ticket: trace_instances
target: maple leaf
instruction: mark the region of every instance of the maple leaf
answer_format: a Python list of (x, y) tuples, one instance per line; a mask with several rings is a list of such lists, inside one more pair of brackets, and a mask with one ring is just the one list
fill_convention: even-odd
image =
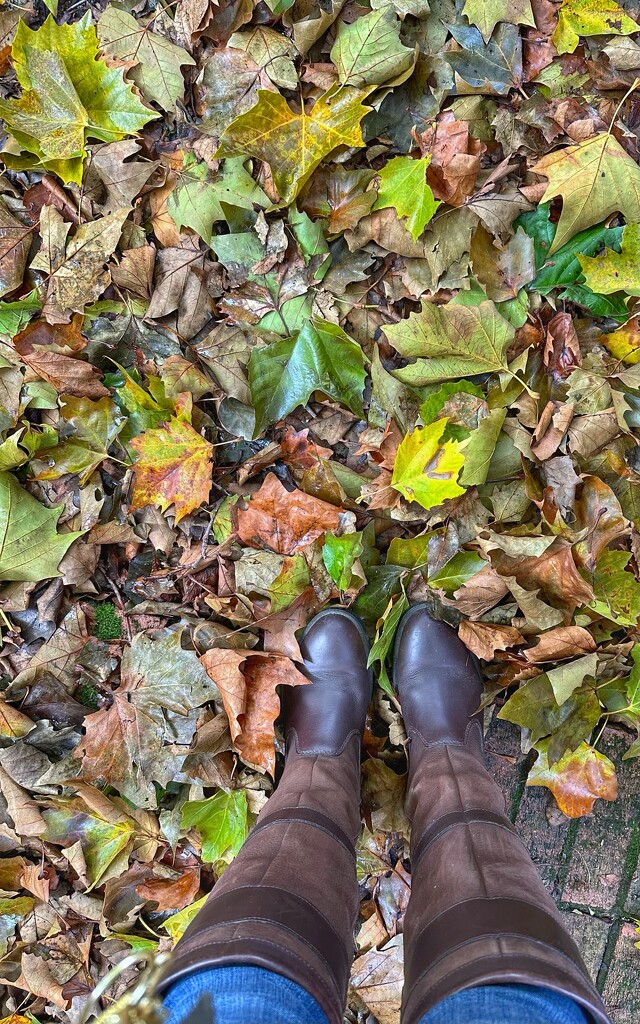
[(0, 579), (7, 581), (39, 582), (60, 575), (58, 567), (63, 556), (75, 539), (81, 536), (85, 531), (58, 533), (56, 527), (64, 506), (50, 509), (44, 507), (31, 495), (21, 487), (11, 473), (0, 471)]
[(291, 203), (320, 162), (340, 146), (363, 146), (360, 122), (369, 109), (361, 103), (371, 89), (353, 89), (334, 86), (317, 99), (310, 113), (294, 114), (282, 95), (264, 90), (258, 90), (258, 101), (252, 109), (236, 118), (223, 133), (216, 157), (235, 156), (246, 154), (267, 162), (270, 166), (277, 189), (285, 203)]
[(394, 465), (391, 485), (410, 501), (416, 501), (428, 510), (446, 500), (464, 493), (464, 488), (457, 483), (457, 477), (465, 459), (459, 443), (453, 440), (440, 443), (448, 420), (442, 418), (407, 435), (399, 445)]
[(393, 207), (401, 218), (407, 218), (407, 228), (415, 241), (421, 235), (426, 225), (440, 205), (434, 198), (432, 191), (426, 180), (426, 171), (430, 161), (428, 157), (415, 160), (410, 157), (398, 156), (386, 163), (379, 174), (378, 194), (373, 210)]
[(637, 32), (640, 28), (632, 19), (628, 17), (621, 6), (614, 0), (563, 0), (558, 13), (558, 23), (553, 33), (552, 40), (559, 54), (573, 53), (578, 45), (580, 37), (587, 37), (597, 35), (629, 35)]
[(254, 348), (249, 363), (249, 381), (252, 399), (256, 412), (256, 435), (262, 433), (267, 426), (282, 418), (298, 406), (306, 403), (315, 391), (319, 391), (344, 404), (357, 414), (363, 415), (362, 399), (365, 383), (364, 356), (361, 348), (337, 326), (326, 321), (312, 318), (293, 336), (268, 346)]
[(32, 467), (37, 470), (37, 479), (56, 479), (67, 473), (78, 473), (81, 483), (85, 483), (98, 466), (108, 457), (108, 449), (124, 426), (124, 421), (114, 403), (106, 397), (94, 402), (87, 398), (65, 397), (61, 413), (63, 419), (74, 431), (74, 436), (48, 451), (45, 462), (32, 461)]
[(10, 51), (22, 93), (20, 99), (0, 100), (0, 114), (19, 146), (31, 156), (23, 157), (3, 156), (8, 165), (16, 167), (39, 165), (61, 177), (64, 182), (81, 183), (86, 140), (91, 138), (111, 143), (134, 133), (158, 115), (143, 105), (131, 86), (125, 83), (122, 68), (110, 67), (98, 58), (98, 39), (90, 15), (88, 11), (81, 20), (59, 26), (51, 15), (39, 29), (31, 31), (21, 19)]
[(547, 755), (549, 741), (541, 741), (536, 747), (538, 758), (527, 778), (527, 786), (545, 786), (553, 793), (560, 808), (569, 818), (576, 818), (589, 814), (592, 810), (596, 799), (615, 800), (618, 792), (618, 786), (614, 765), (607, 757), (586, 743), (581, 743), (577, 750), (567, 753), (550, 768)]
[(68, 323), (73, 312), (83, 312), (86, 305), (100, 296), (110, 283), (110, 273), (104, 266), (116, 248), (128, 210), (118, 210), (102, 218), (81, 225), (69, 240), (68, 236), (71, 225), (63, 221), (59, 211), (52, 206), (45, 206), (41, 212), (40, 229), (42, 241), (40, 250), (32, 262), (31, 268), (48, 274), (46, 299), (42, 313), (49, 323)]
[(130, 442), (138, 457), (134, 467), (134, 480), (131, 504), (132, 511), (148, 505), (157, 505), (163, 512), (172, 504), (175, 508), (175, 519), (176, 523), (207, 501), (210, 492), (213, 447), (208, 441), (195, 431), (191, 424), (172, 416), (164, 426), (145, 430)]
[(408, 320), (384, 328), (384, 332), (395, 349), (405, 357), (415, 359), (414, 363), (394, 373), (397, 378), (413, 385), (420, 385), (450, 380), (470, 374), (507, 371), (506, 351), (515, 334), (513, 327), (501, 316), (493, 303), (487, 301), (475, 306), (465, 306), (449, 303), (443, 307), (424, 301), (421, 312), (411, 314)]
[(536, 24), (530, 0), (466, 0), (462, 12), (468, 19), (471, 24), (476, 26), (480, 29), (485, 43), (489, 42), (496, 24), (500, 22), (507, 22), (516, 25), (520, 24), (536, 28)]
[(127, 65), (127, 77), (137, 85), (148, 100), (156, 102), (166, 111), (175, 110), (177, 100), (183, 98), (184, 88), (181, 66), (195, 65), (195, 61), (185, 49), (172, 43), (162, 35), (151, 30), (127, 12), (109, 5), (100, 17), (97, 28), (102, 50), (118, 58)]
[(382, 7), (358, 18), (350, 24), (340, 21), (330, 56), (338, 71), (339, 79), (342, 84), (360, 88), (380, 84), (411, 71), (415, 65), (417, 53), (415, 49), (403, 45), (400, 41), (400, 21), (392, 7)]
[(287, 491), (274, 474), (269, 472), (259, 491), (254, 494), (246, 509), (236, 508), (234, 512), (238, 537), (242, 543), (258, 548), (265, 547), (285, 555), (290, 555), (311, 544), (328, 530), (335, 530), (339, 523), (341, 509), (299, 490)]
[(578, 254), (578, 259), (586, 280), (586, 285), (599, 294), (609, 294), (619, 291), (625, 291), (628, 295), (640, 296), (640, 224), (630, 223), (623, 229), (620, 253), (608, 248), (601, 255), (593, 257)]
[(609, 132), (597, 134), (576, 145), (550, 153), (536, 163), (532, 169), (550, 180), (541, 201), (545, 202), (559, 196), (563, 199), (562, 213), (548, 254), (552, 255), (575, 234), (606, 219), (614, 212), (621, 212), (627, 221), (640, 222), (640, 168)]
[(207, 244), (211, 239), (214, 222), (226, 219), (222, 203), (232, 207), (252, 211), (255, 204), (266, 207), (269, 203), (267, 197), (244, 167), (242, 158), (225, 160), (219, 174), (213, 176), (204, 162), (199, 161), (191, 154), (184, 154), (182, 167), (179, 171), (176, 186), (167, 199), (167, 211), (178, 228), (189, 227), (196, 231)]

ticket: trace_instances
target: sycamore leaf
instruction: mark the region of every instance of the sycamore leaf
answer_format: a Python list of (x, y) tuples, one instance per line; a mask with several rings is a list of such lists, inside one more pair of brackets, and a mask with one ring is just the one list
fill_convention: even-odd
[(497, 408), (490, 411), (488, 415), (479, 421), (478, 427), (473, 430), (464, 446), (464, 464), (460, 477), (460, 481), (465, 487), (484, 484), (488, 474), (490, 464), (506, 415), (506, 410)]
[(200, 161), (192, 154), (185, 154), (175, 187), (167, 199), (167, 211), (178, 228), (187, 227), (196, 231), (205, 242), (210, 243), (214, 223), (225, 219), (223, 204), (252, 212), (254, 204), (265, 207), (269, 205), (269, 199), (243, 166), (243, 158), (225, 160), (221, 171), (214, 176), (205, 163)]
[[(208, 895), (196, 901), (189, 906), (178, 912), (170, 916), (161, 926), (170, 936), (174, 944), (180, 939), (193, 919), (200, 911), (208, 898)], [(131, 941), (131, 936), (127, 936), (128, 940)]]
[[(352, 583), (354, 565), (363, 552), (362, 533), (358, 532), (337, 536), (330, 531), (325, 535), (325, 540), (322, 550), (323, 563), (329, 574), (341, 591), (347, 591)], [(363, 581), (359, 576), (355, 579), (360, 586)]]
[(246, 155), (267, 162), (270, 166), (277, 189), (285, 203), (291, 203), (320, 162), (341, 146), (363, 146), (360, 122), (369, 109), (361, 101), (371, 92), (369, 88), (359, 90), (333, 86), (317, 99), (310, 113), (294, 114), (282, 95), (259, 89), (257, 103), (251, 110), (235, 119), (223, 134), (216, 157)]
[(37, 582), (59, 576), (58, 565), (69, 547), (85, 531), (57, 533), (56, 526), (64, 506), (47, 509), (19, 485), (15, 478), (8, 472), (0, 472), (0, 580), (10, 581)]
[(195, 65), (195, 61), (185, 49), (172, 43), (162, 35), (153, 31), (125, 11), (109, 5), (98, 20), (98, 33), (102, 50), (128, 64), (127, 75), (140, 89), (146, 99), (157, 103), (164, 111), (174, 111), (178, 100), (184, 97), (184, 81), (181, 70), (182, 65)]
[(42, 812), (47, 826), (41, 837), (44, 842), (61, 845), (67, 847), (74, 843), (80, 844), (86, 865), (88, 878), (92, 885), (98, 884), (114, 861), (120, 857), (126, 849), (130, 849), (136, 836), (135, 822), (123, 813), (113, 815), (114, 820), (107, 820), (97, 810), (93, 811), (80, 800), (76, 799), (69, 803), (61, 803)]
[(527, 786), (545, 786), (551, 791), (564, 814), (571, 818), (577, 818), (591, 813), (596, 799), (616, 800), (618, 788), (614, 765), (607, 757), (586, 743), (581, 743), (577, 750), (567, 753), (551, 767), (549, 767), (548, 756), (549, 741), (545, 740), (536, 745), (538, 758), (531, 771), (527, 780)]
[(298, 78), (294, 62), (297, 52), (292, 40), (266, 25), (256, 25), (248, 30), (234, 33), (229, 40), (228, 47), (242, 50), (249, 55), (259, 68), (263, 69), (273, 83), (285, 89), (294, 90), (298, 88)]
[(393, 688), (387, 670), (387, 658), (390, 650), (401, 618), (410, 605), (404, 590), (395, 602), (391, 599), (385, 611), (377, 625), (376, 637), (369, 653), (367, 665), (369, 668), (379, 662), (379, 669), (378, 682), (382, 689), (390, 696), (394, 696)]
[(595, 292), (601, 294), (609, 294), (619, 291), (623, 291), (630, 295), (640, 296), (640, 223), (629, 223), (623, 229), (620, 252), (607, 248), (601, 255), (592, 257), (579, 254), (578, 258), (588, 286)]
[(632, 627), (636, 625), (640, 616), (640, 584), (632, 571), (626, 571), (631, 558), (630, 552), (620, 550), (611, 550), (605, 549), (598, 557), (592, 579), (595, 599), (590, 605), (598, 614), (621, 625)]
[(358, 18), (350, 24), (340, 21), (330, 56), (338, 71), (339, 79), (342, 84), (360, 88), (384, 83), (411, 70), (415, 64), (416, 56), (414, 49), (403, 45), (400, 41), (400, 21), (392, 7), (388, 6), (370, 12)]
[[(20, 99), (0, 100), (0, 114), (20, 148), (32, 156), (25, 162), (29, 166), (40, 165), (68, 182), (81, 183), (86, 139), (91, 138), (107, 142), (116, 141), (136, 132), (157, 115), (143, 104), (130, 85), (124, 82), (122, 67), (110, 67), (98, 57), (98, 39), (88, 11), (81, 20), (74, 23), (59, 25), (50, 16), (38, 30), (29, 29), (24, 20), (20, 20), (11, 51), (16, 74), (23, 91)], [(14, 165), (21, 160), (4, 154), (7, 164)]]
[(274, 473), (269, 473), (259, 491), (254, 494), (246, 509), (234, 508), (237, 536), (243, 544), (258, 548), (267, 548), (282, 554), (291, 555), (312, 543), (328, 531), (337, 529), (340, 519), (341, 509), (296, 489), (287, 492)]
[(442, 504), (444, 500), (464, 493), (464, 488), (457, 483), (458, 474), (464, 462), (461, 446), (456, 440), (439, 443), (448, 421), (444, 418), (414, 431), (403, 439), (398, 448), (391, 481), (391, 485), (410, 501), (416, 501), (426, 509)]
[(67, 238), (70, 226), (53, 206), (45, 206), (42, 211), (40, 225), (42, 245), (30, 267), (48, 274), (46, 299), (43, 309), (43, 314), (49, 323), (65, 323), (70, 321), (73, 311), (83, 313), (86, 305), (99, 297), (110, 284), (110, 272), (104, 267), (116, 247), (125, 221), (129, 211), (121, 209), (99, 219), (82, 224), (71, 238)]
[(627, 221), (640, 222), (640, 168), (610, 133), (600, 133), (580, 143), (548, 154), (536, 163), (532, 170), (550, 179), (541, 203), (559, 196), (563, 198), (563, 207), (554, 238), (549, 250), (549, 255), (553, 254), (575, 234), (606, 219), (614, 212), (621, 212)]
[[(97, 401), (93, 401), (87, 398), (77, 398), (65, 396), (61, 412), (62, 419), (74, 430), (73, 436), (59, 444), (52, 450), (48, 451), (46, 462), (42, 461), (39, 465), (42, 466), (37, 475), (37, 479), (56, 479), (67, 473), (79, 474), (81, 484), (85, 483), (94, 471), (108, 456), (108, 450), (124, 425), (124, 420), (119, 414), (119, 410), (109, 398), (104, 397)], [(39, 468), (37, 463), (33, 463), (34, 468)]]
[(553, 42), (559, 54), (573, 53), (578, 45), (580, 37), (587, 37), (597, 35), (629, 35), (639, 31), (639, 26), (627, 16), (622, 7), (614, 0), (563, 0), (558, 13), (558, 22), (552, 37)]
[[(640, 363), (640, 321), (635, 314), (616, 331), (601, 335), (601, 342), (611, 353), (615, 358), (629, 365)], [(0, 307), (0, 318), (1, 316), (1, 305)]]
[(163, 511), (174, 504), (176, 523), (208, 499), (211, 483), (212, 456), (213, 446), (188, 423), (172, 416), (164, 426), (144, 431), (130, 442), (138, 457), (134, 470), (134, 483), (131, 504), (132, 511), (148, 505), (156, 505)]
[(470, 23), (479, 29), (486, 43), (488, 43), (495, 27), (500, 22), (505, 22), (516, 25), (521, 24), (536, 28), (531, 4), (531, 0), (466, 0), (461, 14), (467, 17)]
[(442, 307), (425, 301), (421, 312), (411, 314), (409, 319), (382, 329), (395, 349), (404, 357), (416, 359), (414, 363), (394, 373), (397, 378), (415, 385), (435, 383), (480, 373), (489, 373), (507, 370), (506, 352), (515, 335), (514, 329), (500, 314), (492, 302), (488, 301), (468, 307), (450, 303)]
[(252, 400), (256, 413), (256, 436), (300, 405), (304, 405), (315, 391), (319, 391), (344, 404), (358, 415), (362, 415), (362, 398), (365, 382), (364, 355), (359, 345), (347, 336), (341, 328), (327, 321), (310, 318), (296, 335), (267, 346), (253, 348), (249, 364), (249, 378)]
[(426, 225), (441, 204), (434, 198), (432, 191), (426, 180), (426, 170), (430, 161), (430, 156), (415, 160), (407, 156), (398, 156), (386, 163), (379, 173), (378, 195), (373, 210), (393, 207), (401, 218), (407, 218), (407, 227), (415, 242), (422, 233)]
[(181, 824), (183, 829), (195, 828), (202, 836), (202, 862), (212, 863), (222, 860), (230, 863), (244, 842), (248, 832), (248, 812), (246, 794), (243, 789), (229, 792), (220, 791), (210, 798), (203, 800), (189, 801), (183, 805)]

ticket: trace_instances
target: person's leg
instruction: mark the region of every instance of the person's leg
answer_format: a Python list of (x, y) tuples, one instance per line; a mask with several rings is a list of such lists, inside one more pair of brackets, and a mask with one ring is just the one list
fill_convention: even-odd
[(247, 966), (227, 966), (206, 968), (186, 976), (171, 986), (164, 999), (164, 1006), (168, 1016), (164, 1024), (186, 1024), (191, 1013), (200, 1024), (205, 1016), (213, 1017), (214, 1024), (327, 1024), (327, 1018), (320, 1006), (305, 989), (283, 976), (259, 967)]
[(435, 1005), (455, 993), (478, 986), (504, 983), (535, 984), (568, 996), (586, 1009), (588, 1021), (609, 1024), (607, 1012), (587, 973), (576, 946), (505, 811), (503, 795), (484, 766), (482, 718), (477, 713), (483, 688), (477, 664), (450, 626), (431, 620), (424, 605), (408, 610), (398, 629), (394, 673), (409, 739), (409, 773), (406, 808), (411, 821), (412, 893), (404, 923), (405, 955), (404, 1024), (416, 1024)]
[(360, 743), (373, 684), (367, 666), (367, 638), (358, 620), (343, 609), (333, 608), (320, 613), (308, 626), (301, 643), (305, 671), (312, 683), (289, 690), (285, 715), (286, 763), (280, 783), (263, 810), (243, 848), (213, 888), (213, 892), (176, 947), (160, 987), (164, 995), (181, 978), (212, 965), (250, 965), (262, 967), (301, 986), (319, 1003), (330, 1024), (341, 1023), (353, 953), (353, 931), (358, 905), (354, 844), (360, 829)]
[(549, 989), (526, 985), (506, 984), (481, 986), (461, 991), (440, 1002), (421, 1018), (419, 1024), (588, 1024), (588, 1019), (583, 1009), (572, 999)]

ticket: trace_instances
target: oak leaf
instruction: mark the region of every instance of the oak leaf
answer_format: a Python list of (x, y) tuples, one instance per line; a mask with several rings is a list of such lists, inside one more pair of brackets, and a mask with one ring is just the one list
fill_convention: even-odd
[(564, 814), (571, 818), (577, 818), (591, 813), (596, 799), (615, 800), (618, 792), (618, 786), (614, 765), (607, 757), (586, 743), (581, 743), (577, 750), (567, 753), (550, 768), (547, 755), (549, 741), (542, 741), (536, 746), (538, 758), (531, 771), (527, 780), (527, 786), (544, 786), (551, 791)]
[(212, 456), (213, 446), (188, 423), (172, 416), (165, 425), (144, 431), (132, 440), (131, 445), (138, 457), (134, 467), (134, 482), (131, 503), (132, 511), (148, 505), (156, 505), (164, 512), (172, 504), (175, 508), (175, 523), (207, 501), (211, 485)]
[(240, 541), (253, 547), (270, 549), (281, 554), (291, 555), (309, 545), (330, 530), (338, 529), (341, 509), (299, 490), (287, 491), (274, 474), (269, 472), (259, 491), (254, 494), (246, 509), (234, 509), (237, 534)]

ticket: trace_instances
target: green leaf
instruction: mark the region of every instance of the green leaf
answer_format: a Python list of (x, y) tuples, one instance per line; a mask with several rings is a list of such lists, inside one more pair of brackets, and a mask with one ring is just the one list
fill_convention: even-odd
[(404, 438), (397, 451), (391, 483), (408, 501), (416, 501), (426, 509), (439, 505), (445, 500), (464, 493), (464, 488), (457, 483), (458, 474), (465, 460), (459, 443), (450, 439), (441, 445), (440, 441), (448, 420), (444, 418), (422, 428), (418, 428)]
[(11, 166), (39, 166), (60, 176), (64, 182), (81, 183), (86, 141), (91, 138), (107, 142), (116, 141), (136, 132), (158, 115), (143, 105), (131, 86), (125, 83), (122, 68), (109, 67), (98, 56), (98, 39), (88, 11), (81, 20), (70, 24), (58, 25), (51, 15), (37, 31), (29, 29), (24, 20), (20, 20), (12, 48), (12, 58), (22, 93), (20, 99), (0, 100), (0, 116), (20, 147), (32, 155), (27, 161), (4, 154), (5, 162)]
[(471, 374), (507, 371), (506, 352), (515, 335), (513, 327), (501, 316), (492, 302), (487, 301), (472, 307), (450, 304), (438, 306), (425, 301), (421, 312), (410, 315), (409, 319), (382, 329), (394, 347), (404, 357), (416, 359), (414, 363), (394, 373), (397, 378), (413, 385), (421, 385), (455, 379)]
[(639, 26), (626, 15), (622, 7), (613, 0), (563, 0), (558, 15), (558, 23), (552, 36), (552, 40), (559, 54), (573, 53), (578, 45), (580, 37), (588, 37), (596, 35), (629, 35), (639, 31)]
[(593, 652), (573, 661), (560, 664), (556, 668), (548, 670), (546, 674), (548, 678), (558, 705), (562, 706), (577, 688), (581, 686), (586, 678), (596, 676), (598, 660), (597, 652)]
[(63, 506), (47, 509), (19, 485), (9, 472), (0, 472), (0, 580), (27, 582), (37, 582), (59, 576), (58, 565), (72, 542), (86, 531), (62, 533), (56, 532), (56, 525), (63, 510)]
[(591, 312), (593, 316), (602, 317), (609, 317), (623, 323), (629, 316), (624, 297), (622, 292), (609, 296), (598, 295), (585, 285), (575, 284), (566, 287), (559, 297), (564, 301), (576, 303)]
[(520, 24), (535, 27), (535, 22), (531, 5), (531, 0), (466, 0), (462, 12), (468, 19), (470, 23), (476, 26), (482, 34), (484, 41), (488, 43), (495, 27), (500, 22), (506, 22), (516, 25)]
[(271, 28), (264, 25), (256, 25), (245, 31), (234, 32), (228, 42), (228, 47), (242, 50), (248, 54), (258, 67), (262, 68), (274, 84), (285, 89), (296, 90), (298, 86), (298, 77), (294, 62), (297, 52), (292, 40)]
[(461, 393), (467, 393), (483, 400), (484, 396), (483, 389), (470, 381), (462, 379), (455, 381), (445, 382), (438, 388), (434, 388), (420, 407), (420, 416), (425, 424), (430, 423), (438, 418), (444, 406), (451, 396)]
[(640, 643), (636, 643), (632, 649), (631, 654), (634, 664), (626, 685), (626, 692), (628, 700), (628, 712), (633, 714), (640, 715)]
[(263, 432), (267, 426), (281, 419), (298, 406), (305, 404), (316, 390), (345, 405), (358, 415), (363, 415), (362, 398), (365, 381), (364, 356), (361, 348), (336, 325), (317, 319), (310, 319), (296, 335), (270, 345), (253, 349), (249, 364), (249, 382), (253, 404), (256, 411), (256, 436)]
[(428, 551), (429, 541), (433, 536), (433, 532), (409, 539), (394, 537), (389, 546), (386, 562), (387, 566), (401, 566), (405, 568), (412, 569), (418, 566), (426, 566), (428, 558)]
[(428, 580), (429, 586), (438, 589), (442, 589), (448, 594), (458, 589), (475, 576), (487, 563), (475, 552), (461, 550), (454, 555), (441, 569), (429, 575)]
[(46, 831), (42, 835), (42, 841), (63, 845), (65, 848), (79, 841), (92, 887), (98, 883), (113, 862), (126, 850), (132, 847), (136, 834), (134, 821), (123, 814), (121, 821), (108, 821), (95, 811), (86, 811), (77, 809), (74, 804), (68, 807), (62, 805), (51, 809), (45, 809), (42, 813), (47, 825)]
[(606, 549), (598, 557), (592, 580), (592, 584), (596, 599), (589, 607), (606, 618), (624, 626), (635, 626), (640, 616), (640, 586), (633, 573), (625, 570), (631, 558), (630, 553), (622, 550), (610, 550)]
[(46, 463), (34, 464), (38, 479), (57, 479), (66, 473), (77, 474), (80, 478), (80, 483), (84, 485), (95, 470), (108, 456), (109, 448), (122, 429), (124, 421), (114, 403), (107, 396), (95, 402), (87, 398), (76, 398), (65, 395), (60, 415), (73, 431), (73, 436), (50, 451)]
[(224, 132), (216, 156), (220, 158), (245, 154), (269, 163), (279, 193), (286, 204), (291, 203), (318, 165), (339, 146), (363, 146), (360, 122), (369, 109), (361, 103), (371, 89), (356, 90), (335, 85), (317, 99), (310, 113), (294, 114), (281, 94), (258, 90), (258, 102), (251, 110), (235, 119)]
[(549, 204), (543, 204), (534, 211), (523, 215), (514, 223), (522, 226), (534, 241), (537, 272), (533, 282), (527, 285), (527, 290), (546, 295), (555, 288), (560, 288), (573, 285), (581, 274), (579, 255), (591, 256), (606, 246), (618, 248), (622, 234), (622, 227), (609, 228), (604, 224), (596, 225), (578, 233), (548, 259), (548, 251), (554, 239), (556, 227), (548, 218)]
[(248, 832), (248, 810), (245, 790), (235, 790), (228, 792), (220, 791), (214, 796), (203, 800), (189, 801), (183, 805), (181, 824), (183, 829), (195, 828), (200, 832), (202, 839), (202, 862), (213, 863), (223, 860), (229, 863), (238, 852), (245, 840)]
[(407, 227), (415, 242), (422, 233), (426, 225), (440, 205), (439, 201), (435, 200), (431, 189), (426, 180), (426, 171), (431, 158), (414, 159), (408, 156), (398, 156), (387, 162), (379, 172), (378, 196), (373, 209), (376, 210), (393, 207), (401, 218), (407, 218)]
[(593, 257), (579, 254), (578, 259), (586, 280), (586, 285), (596, 293), (606, 295), (619, 291), (623, 291), (630, 295), (640, 296), (640, 223), (629, 223), (623, 228), (621, 242), (620, 253), (608, 247), (603, 254)]
[(497, 408), (490, 411), (488, 415), (481, 420), (477, 428), (473, 430), (464, 445), (464, 464), (460, 477), (460, 481), (465, 487), (484, 484), (487, 478), (490, 464), (506, 415), (506, 409)]
[(161, 34), (151, 31), (149, 27), (122, 9), (109, 5), (98, 20), (98, 33), (102, 50), (133, 66), (128, 68), (127, 75), (139, 88), (147, 100), (155, 102), (165, 111), (174, 111), (178, 100), (184, 97), (184, 81), (180, 66), (195, 65), (195, 61), (185, 49), (172, 43)]
[(404, 591), (395, 602), (390, 601), (382, 618), (382, 622), (377, 631), (375, 640), (370, 651), (367, 664), (369, 668), (379, 662), (379, 670), (378, 681), (382, 689), (390, 696), (394, 696), (393, 688), (387, 670), (387, 657), (392, 646), (400, 619), (409, 606), (409, 601)]
[(354, 611), (368, 623), (374, 623), (382, 616), (390, 598), (401, 592), (402, 586), (402, 579), (408, 572), (403, 566), (387, 565), (372, 565), (366, 570), (367, 586), (358, 596), (354, 605)]
[(176, 186), (167, 199), (167, 211), (174, 221), (177, 228), (187, 227), (197, 232), (205, 242), (210, 243), (214, 223), (226, 219), (223, 205), (252, 211), (254, 204), (265, 207), (269, 205), (269, 199), (245, 169), (242, 157), (224, 161), (220, 172), (215, 176), (206, 165), (190, 153), (184, 155), (183, 165), (178, 175)]
[(34, 313), (39, 312), (42, 303), (35, 288), (25, 298), (11, 302), (0, 302), (0, 334), (7, 335), (11, 339), (28, 324)]
[(330, 57), (337, 69), (341, 84), (360, 88), (384, 83), (411, 70), (415, 64), (416, 56), (414, 49), (404, 46), (400, 41), (400, 21), (392, 7), (387, 6), (363, 15), (350, 24), (340, 21), (335, 42), (331, 50)]
[(481, 91), (486, 94), (507, 95), (511, 89), (520, 85), (522, 74), (522, 53), (519, 29), (514, 25), (504, 23), (499, 25), (486, 45), (479, 29), (457, 22), (447, 26), (452, 36), (459, 45), (459, 49), (445, 51), (442, 55), (458, 76), (473, 90)]
[(353, 571), (354, 564), (363, 552), (362, 533), (359, 532), (337, 536), (331, 532), (325, 534), (325, 540), (322, 550), (322, 557), (325, 568), (340, 590), (344, 591), (348, 590), (352, 583)]
[(550, 764), (562, 757), (568, 747), (574, 749), (587, 737), (598, 722), (601, 714), (600, 704), (593, 689), (586, 688), (569, 696), (560, 708), (555, 699), (552, 686), (547, 676), (543, 674), (522, 684), (503, 706), (498, 715), (500, 719), (511, 722), (529, 730), (531, 742), (535, 744), (542, 738), (560, 732), (560, 740), (555, 743), (550, 758)]

